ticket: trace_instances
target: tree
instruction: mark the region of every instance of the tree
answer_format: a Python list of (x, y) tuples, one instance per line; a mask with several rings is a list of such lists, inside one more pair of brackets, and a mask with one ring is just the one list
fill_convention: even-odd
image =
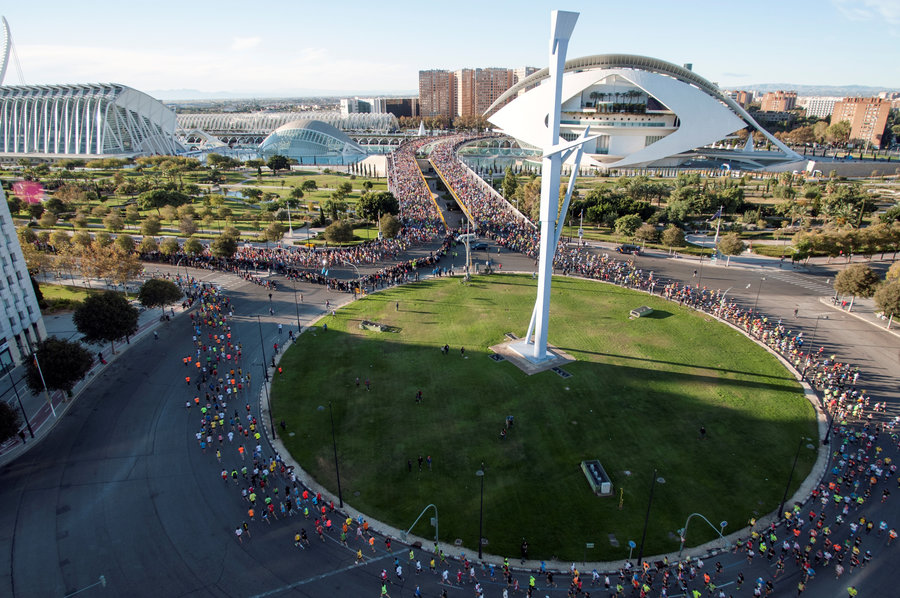
[(37, 343), (37, 356), (40, 363), (40, 372), (34, 360), (26, 360), (26, 379), (28, 387), (36, 394), (43, 390), (45, 384), (48, 389), (65, 391), (70, 397), (76, 383), (84, 378), (93, 364), (93, 355), (78, 342), (71, 341), (51, 336)]
[(185, 241), (183, 249), (185, 253), (192, 255), (198, 255), (203, 252), (204, 247), (200, 241), (192, 236)]
[(671, 248), (678, 247), (685, 247), (685, 238), (684, 231), (680, 228), (674, 225), (669, 225), (663, 232), (661, 237), (662, 243), (666, 246)]
[(71, 238), (68, 232), (61, 230), (55, 230), (51, 235), (51, 243), (56, 250), (61, 249), (71, 244)]
[(118, 212), (118, 210), (111, 211), (104, 219), (103, 223), (106, 228), (113, 232), (120, 232), (124, 227), (124, 220)]
[(338, 185), (336, 190), (340, 192), (344, 196), (349, 195), (352, 191), (352, 183), (344, 181)]
[(121, 234), (116, 238), (115, 243), (116, 247), (125, 253), (133, 253), (135, 249), (136, 242), (132, 236), (127, 234)]
[(190, 197), (181, 192), (163, 189), (155, 189), (140, 195), (138, 199), (139, 204), (142, 209), (156, 209), (158, 213), (161, 208), (166, 205), (175, 206), (179, 206), (190, 202)]
[(895, 281), (900, 280), (900, 261), (894, 261), (886, 273), (885, 281), (889, 283)]
[(851, 123), (848, 121), (841, 121), (831, 124), (826, 131), (826, 140), (835, 145), (843, 145), (848, 142), (851, 130)]
[(145, 236), (150, 236), (159, 234), (161, 227), (161, 222), (159, 216), (151, 215), (146, 217), (141, 224), (141, 233)]
[(58, 220), (57, 216), (51, 212), (47, 211), (40, 217), (39, 224), (42, 228), (51, 228), (55, 226)]
[(511, 168), (507, 168), (502, 184), (503, 195), (508, 201), (512, 200), (518, 187), (518, 180)]
[(615, 220), (615, 232), (625, 237), (632, 237), (642, 222), (640, 216), (636, 214), (629, 214), (620, 217)]
[(359, 215), (367, 220), (375, 221), (385, 214), (399, 214), (399, 203), (395, 196), (390, 192), (368, 192), (363, 194), (357, 204), (357, 211)]
[(223, 258), (231, 258), (237, 250), (238, 246), (237, 240), (232, 236), (223, 233), (211, 243), (210, 250), (213, 256)]
[(28, 205), (28, 211), (31, 218), (36, 219), (40, 218), (44, 212), (44, 208), (42, 204), (38, 203), (32, 203)]
[(159, 251), (159, 246), (156, 240), (151, 236), (144, 236), (137, 250), (142, 254), (148, 254)]
[(12, 407), (5, 401), (0, 401), (0, 443), (2, 443), (18, 434), (21, 424), (20, 413)]
[(186, 213), (179, 222), (179, 229), (182, 233), (184, 235), (189, 237), (190, 236), (197, 232), (197, 226), (192, 216)]
[(162, 241), (159, 249), (162, 254), (167, 256), (172, 255), (178, 252), (180, 247), (178, 241), (172, 237), (168, 237)]
[(401, 226), (398, 218), (392, 214), (384, 214), (379, 221), (379, 227), (382, 234), (385, 238), (394, 238), (399, 234)]
[(900, 315), (900, 281), (895, 280), (892, 282), (888, 282), (880, 286), (874, 295), (874, 300), (876, 305), (888, 318), (893, 318)]
[(656, 242), (659, 237), (659, 232), (655, 226), (648, 223), (644, 223), (635, 231), (635, 237), (644, 241), (652, 243)]
[(373, 182), (368, 180), (362, 182), (362, 188), (363, 188), (365, 192), (369, 192), (374, 186)]
[(301, 189), (307, 192), (315, 191), (318, 189), (316, 181), (313, 179), (308, 179), (302, 182)]
[(180, 288), (174, 283), (164, 279), (154, 278), (145, 282), (141, 287), (138, 294), (138, 301), (145, 307), (149, 309), (160, 307), (164, 311), (166, 306), (180, 300), (183, 294)]
[(268, 160), (266, 164), (273, 173), (273, 175), (277, 175), (277, 170), (285, 170), (290, 168), (290, 160), (285, 156), (278, 154), (274, 154)]
[(740, 238), (737, 233), (728, 233), (721, 238), (718, 243), (717, 248), (720, 252), (727, 256), (726, 266), (730, 264), (730, 257), (734, 255), (738, 255), (744, 251), (746, 247), (746, 245)]
[(835, 291), (842, 294), (847, 294), (851, 295), (851, 302), (848, 311), (852, 311), (853, 303), (856, 297), (872, 297), (876, 290), (880, 281), (878, 275), (868, 266), (864, 264), (853, 264), (840, 271), (835, 278), (834, 285)]
[(277, 242), (281, 240), (284, 234), (285, 230), (284, 226), (278, 222), (272, 222), (267, 227), (263, 233), (263, 236), (266, 241)]
[(342, 221), (335, 221), (325, 229), (324, 234), (327, 241), (334, 243), (344, 243), (352, 241), (353, 237), (353, 229), (350, 224)]
[(112, 291), (100, 293), (88, 296), (80, 307), (73, 313), (73, 321), (77, 329), (84, 337), (85, 342), (96, 344), (107, 342), (111, 343), (112, 352), (115, 353), (114, 342), (121, 337), (130, 335), (137, 331), (138, 310), (130, 304), (123, 294)]

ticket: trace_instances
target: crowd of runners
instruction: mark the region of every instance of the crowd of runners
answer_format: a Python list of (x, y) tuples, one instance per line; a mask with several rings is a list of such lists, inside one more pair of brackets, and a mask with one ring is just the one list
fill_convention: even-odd
[[(738, 327), (787, 359), (816, 390), (821, 406), (829, 419), (831, 460), (826, 473), (805, 503), (789, 504), (777, 522), (764, 526), (750, 520), (750, 534), (730, 547), (745, 559), (725, 564), (695, 559), (634, 563), (626, 562), (615, 572), (580, 571), (574, 562), (567, 571), (551, 571), (542, 563), (534, 572), (514, 572), (506, 559), (502, 566), (450, 557), (435, 546), (433, 550), (405, 549), (394, 557), (391, 574), (384, 568), (379, 579), (381, 596), (389, 596), (391, 587), (409, 577), (416, 596), (446, 595), (446, 588), (468, 585), (476, 595), (508, 596), (567, 588), (567, 596), (679, 596), (723, 598), (770, 595), (777, 585), (789, 583), (798, 596), (828, 574), (848, 580), (847, 595), (854, 597), (853, 573), (888, 551), (897, 538), (895, 523), (868, 516), (870, 509), (890, 500), (890, 485), (896, 480), (900, 422), (884, 418), (884, 403), (873, 402), (861, 385), (864, 376), (852, 364), (840, 362), (823, 347), (810, 347), (802, 332), (728, 299), (726, 294), (693, 282), (664, 280), (628, 261), (618, 261), (600, 252), (560, 245), (554, 264), (560, 272), (647, 291), (709, 314)], [(391, 538), (377, 540), (367, 521), (342, 515), (331, 502), (303, 487), (277, 454), (264, 447), (263, 432), (252, 411), (248, 392), (251, 374), (242, 368), (242, 345), (231, 337), (232, 304), (218, 289), (193, 283), (186, 291), (200, 305), (191, 315), (196, 350), (184, 358), (188, 416), (197, 421), (197, 449), (215, 458), (223, 483), (234, 487), (235, 501), (241, 505), (234, 531), (238, 543), (249, 540), (255, 528), (283, 520), (294, 528), (293, 545), (300, 550), (311, 546), (310, 538), (330, 539), (347, 547), (362, 565), (371, 553), (392, 553)], [(436, 238), (435, 213), (414, 157), (422, 142), (412, 142), (391, 159), (392, 187), (404, 207), (404, 235), (393, 241), (368, 243), (351, 249), (243, 248), (229, 261), (206, 255), (167, 258), (194, 266), (231, 271), (253, 279), (258, 270), (268, 270), (290, 279), (352, 292), (361, 285), (367, 291), (418, 279), (420, 268), (442, 273), (440, 260), (455, 247), (454, 234), (444, 234), (441, 248), (425, 257), (394, 263), (352, 281), (329, 276), (330, 267), (342, 264), (376, 264), (395, 260), (414, 244)], [(537, 232), (471, 180), (455, 156), (460, 139), (437, 144), (430, 157), (485, 232), (504, 246), (535, 258)], [(767, 575), (750, 575), (763, 562)], [(434, 576), (424, 592), (421, 588), (428, 575)]]

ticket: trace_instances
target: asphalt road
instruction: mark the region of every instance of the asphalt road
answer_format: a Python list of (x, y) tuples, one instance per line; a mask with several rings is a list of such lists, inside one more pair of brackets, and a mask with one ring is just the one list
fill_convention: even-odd
[[(86, 588), (105, 575), (109, 586), (86, 589), (83, 596), (378, 596), (381, 568), (392, 570), (393, 555), (386, 555), (382, 542), (364, 565), (354, 566), (355, 552), (330, 539), (321, 544), (311, 532), (313, 545), (303, 552), (292, 546), (298, 520), (251, 524), (252, 536), (239, 543), (232, 532), (246, 510), (235, 487), (222, 482), (214, 453), (201, 454), (193, 437), (197, 414), (186, 411), (185, 369), (180, 358), (191, 351), (190, 324), (184, 317), (161, 328), (159, 341), (147, 337), (113, 363), (41, 443), (0, 472), (0, 527), (4, 548), (0, 553), (0, 595), (15, 597), (62, 596)], [(748, 306), (758, 297), (759, 309), (804, 330), (808, 339), (816, 328), (815, 344), (827, 341), (828, 350), (861, 365), (866, 389), (874, 396), (898, 404), (896, 373), (899, 365), (898, 339), (819, 303), (818, 297), (829, 292), (830, 270), (804, 273), (705, 266), (702, 284), (725, 290)], [(247, 396), (257, 398), (263, 362), (256, 315), (261, 315), (266, 355), (277, 338), (276, 323), (296, 325), (295, 299), (290, 285), (273, 292), (274, 317), (268, 315), (268, 290), (225, 274), (191, 271), (203, 279), (222, 281), (235, 306), (234, 333), (244, 347), (244, 365), (255, 377)], [(853, 578), (863, 597), (896, 595), (891, 556), (877, 554), (875, 562)], [(313, 285), (299, 285), (301, 320), (307, 322), (323, 312), (325, 300), (347, 300), (349, 295), (332, 293)], [(697, 263), (658, 257), (638, 257), (637, 264), (663, 277), (691, 280)], [(437, 578), (426, 573), (416, 578), (406, 565), (405, 550), (400, 547), (406, 582), (390, 585), (391, 596), (411, 596), (418, 581), (425, 596), (438, 596)], [(847, 576), (839, 582), (817, 579), (807, 596), (846, 596)], [(491, 253), (505, 270), (532, 271), (534, 262), (521, 256)], [(900, 525), (897, 498), (880, 506), (891, 525)], [(729, 574), (743, 569), (743, 556), (721, 557)], [(795, 596), (796, 580), (777, 584), (776, 595)], [(472, 586), (447, 588), (450, 596), (472, 595)], [(541, 595), (564, 596), (567, 583), (563, 577), (561, 587), (541, 591)], [(503, 585), (486, 583), (487, 596), (500, 596)], [(752, 595), (748, 584), (739, 592), (730, 589), (734, 596)], [(743, 571), (752, 580), (754, 568)], [(757, 564), (761, 576), (766, 564)]]

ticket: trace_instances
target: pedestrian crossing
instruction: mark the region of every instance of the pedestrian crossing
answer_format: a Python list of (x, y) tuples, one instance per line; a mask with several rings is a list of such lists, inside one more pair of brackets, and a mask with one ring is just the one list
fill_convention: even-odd
[(834, 291), (832, 287), (822, 281), (809, 277), (789, 272), (776, 271), (767, 273), (765, 277), (768, 277), (813, 291), (821, 295), (833, 295)]

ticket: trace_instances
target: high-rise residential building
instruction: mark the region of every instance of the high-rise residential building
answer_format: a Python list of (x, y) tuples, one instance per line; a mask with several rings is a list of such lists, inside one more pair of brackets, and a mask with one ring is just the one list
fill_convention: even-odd
[(741, 107), (746, 108), (753, 102), (753, 91), (739, 90), (732, 90), (730, 91), (723, 91), (723, 94), (729, 97), (739, 104)]
[(385, 98), (385, 112), (393, 115), (398, 118), (403, 117), (414, 117), (419, 116), (419, 102), (417, 97), (409, 98)]
[(761, 106), (760, 110), (766, 112), (785, 112), (795, 109), (797, 98), (796, 92), (788, 92), (779, 90), (775, 92), (769, 92), (764, 95), (761, 100)]
[(3, 309), (0, 321), (0, 364), (20, 364), (26, 356), (31, 355), (33, 345), (47, 336), (46, 330), (8, 206), (4, 192), (0, 187), (0, 249), (0, 299)]
[(519, 69), (493, 68), (466, 68), (453, 71), (439, 70), (419, 71), (419, 113), (424, 117), (441, 115), (449, 117), (482, 115), (491, 105), (498, 98), (518, 81), (523, 79), (538, 69), (531, 67), (526, 67)]
[(835, 104), (831, 120), (832, 124), (844, 121), (848, 121), (851, 125), (850, 139), (860, 141), (880, 149), (891, 106), (891, 100), (874, 97), (865, 98), (861, 97), (847, 97)]
[(807, 117), (827, 118), (831, 116), (835, 103), (840, 101), (841, 97), (809, 96), (802, 96), (797, 98), (797, 106), (805, 109), (805, 113)]
[(477, 115), (483, 115), (492, 104), (498, 98), (508, 89), (514, 84), (514, 73), (513, 69), (491, 68), (484, 69), (476, 69), (475, 78), (474, 100), (473, 113)]
[(456, 114), (453, 89), (454, 74), (446, 70), (433, 69), (431, 70), (419, 71), (419, 102), (420, 116), (427, 117), (443, 116), (450, 118)]

